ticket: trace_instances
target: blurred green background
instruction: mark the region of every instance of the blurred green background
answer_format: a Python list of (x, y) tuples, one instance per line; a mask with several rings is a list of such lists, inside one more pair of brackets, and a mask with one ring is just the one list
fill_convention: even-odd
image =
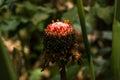
[[(19, 79), (20, 80), (59, 80), (60, 78), (59, 74), (59, 70), (57, 66), (53, 64), (49, 64), (51, 66), (44, 70), (46, 71), (41, 72), (40, 63), (42, 63), (41, 57), (40, 57), (43, 52), (44, 44), (43, 46), (44, 28), (49, 24), (50, 24), (52, 20), (56, 21), (57, 19), (61, 20), (59, 21), (70, 20), (70, 22), (78, 33), (77, 37), (79, 37), (79, 38), (78, 42), (82, 40), (80, 24), (75, 0), (0, 0), (0, 30), (4, 43), (6, 46), (14, 65), (14, 68)], [(83, 0), (84, 4), (85, 17), (86, 21), (88, 37), (89, 41), (91, 45), (91, 51), (93, 56), (95, 73), (96, 77), (96, 80), (112, 80), (111, 59), (111, 49), (112, 31), (112, 27), (114, 8), (114, 0), (92, 0), (89, 2), (90, 0)], [(66, 66), (67, 76), (68, 80), (90, 80), (90, 77), (88, 67), (85, 56), (82, 56), (83, 61), (80, 65), (75, 62), (71, 62)], [(82, 50), (82, 47), (79, 51), (80, 54), (84, 54), (84, 47)], [(79, 46), (83, 46), (83, 42), (80, 42)]]

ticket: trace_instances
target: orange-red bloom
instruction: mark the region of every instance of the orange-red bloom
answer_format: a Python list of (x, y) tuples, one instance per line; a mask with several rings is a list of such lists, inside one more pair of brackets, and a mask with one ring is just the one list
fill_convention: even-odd
[(70, 25), (68, 20), (63, 21), (65, 22), (59, 22), (59, 21), (51, 23), (53, 24), (48, 25), (46, 29), (45, 28), (45, 32), (47, 35), (58, 36), (60, 37), (65, 36), (69, 34), (73, 31), (73, 27)]

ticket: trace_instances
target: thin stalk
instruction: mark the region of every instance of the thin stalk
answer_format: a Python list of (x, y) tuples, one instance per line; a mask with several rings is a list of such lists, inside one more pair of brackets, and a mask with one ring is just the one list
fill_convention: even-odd
[(113, 32), (112, 39), (113, 37), (112, 42), (113, 40), (112, 45), (112, 61), (113, 65), (112, 63), (113, 71), (113, 80), (120, 80), (120, 9), (119, 11), (120, 5), (119, 6), (120, 0), (115, 0), (115, 14), (114, 12), (115, 16), (114, 14), (113, 28)]
[(14, 71), (13, 67), (12, 62), (6, 48), (5, 47), (2, 40), (1, 35), (0, 36), (0, 80), (17, 80), (17, 78)]
[(84, 10), (83, 6), (82, 2), (83, 4), (82, 0), (77, 0), (77, 5), (79, 17), (81, 25), (82, 32), (84, 44), (85, 44), (85, 48), (88, 58), (89, 66), (90, 70), (91, 80), (95, 80), (94, 69), (94, 67), (92, 66), (94, 66), (93, 63), (93, 62), (90, 49), (90, 45), (88, 41), (86, 29), (85, 20)]
[(63, 63), (60, 67), (60, 76), (61, 80), (67, 80), (66, 77), (65, 65)]

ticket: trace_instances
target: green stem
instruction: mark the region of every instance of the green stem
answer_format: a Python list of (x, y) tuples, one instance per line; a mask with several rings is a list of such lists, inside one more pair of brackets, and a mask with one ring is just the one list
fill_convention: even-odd
[(120, 9), (119, 11), (120, 5), (119, 6), (120, 0), (115, 0), (115, 13), (113, 25), (113, 37), (112, 35), (113, 39), (112, 42), (113, 40), (112, 45), (112, 62), (113, 64), (112, 63), (113, 71), (113, 80), (120, 80), (120, 36), (119, 38), (120, 34)]
[(85, 46), (85, 48), (88, 58), (89, 66), (90, 70), (91, 80), (95, 80), (94, 70), (93, 66), (93, 62), (90, 49), (90, 45), (88, 41), (86, 29), (85, 20), (84, 14), (84, 10), (82, 2), (82, 0), (77, 0), (77, 5), (79, 17), (81, 25), (82, 33)]
[(10, 59), (10, 57), (7, 51), (7, 50), (4, 45), (0, 34), (0, 80), (17, 80), (17, 78), (14, 71), (12, 63)]

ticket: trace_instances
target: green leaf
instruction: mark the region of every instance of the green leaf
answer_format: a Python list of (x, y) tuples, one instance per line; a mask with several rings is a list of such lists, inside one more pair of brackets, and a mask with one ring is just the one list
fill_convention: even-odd
[(12, 18), (14, 19), (4, 20), (3, 21), (3, 22), (0, 27), (1, 29), (2, 30), (6, 31), (15, 30), (20, 23), (20, 21), (16, 19)]
[(32, 70), (31, 74), (28, 80), (41, 80), (42, 72), (41, 74), (41, 69), (34, 69), (36, 70)]
[(37, 11), (37, 6), (27, 1), (27, 2), (24, 3), (25, 8), (32, 11)]
[(15, 72), (13, 68), (12, 62), (10, 58), (10, 55), (7, 50), (4, 44), (3, 43), (2, 38), (0, 33), (0, 79), (3, 80), (17, 80), (17, 78)]
[(60, 80), (60, 75), (57, 75), (52, 78), (49, 80)]
[(74, 79), (79, 71), (80, 70), (80, 66), (78, 65), (75, 65), (71, 66), (71, 67), (67, 69), (67, 79), (70, 80), (74, 80)]
[(4, 0), (0, 0), (0, 6), (3, 4)]
[(98, 4), (97, 3), (94, 7), (94, 10), (97, 16), (103, 20), (104, 20), (105, 23), (110, 24), (111, 24), (113, 20), (113, 15), (112, 17), (113, 13), (113, 9), (114, 10), (113, 6), (102, 7)]
[(33, 23), (34, 24), (36, 25), (40, 22), (47, 19), (49, 16), (48, 14), (44, 13), (37, 12), (33, 17), (31, 20)]
[[(64, 13), (61, 19), (62, 20), (70, 20), (70, 23), (78, 21), (76, 22), (79, 22), (79, 20), (77, 12), (77, 8), (76, 7), (72, 9), (71, 9)], [(74, 17), (71, 17), (72, 16)]]
[(42, 22), (40, 22), (37, 27), (40, 31), (43, 31), (44, 29), (44, 23)]

